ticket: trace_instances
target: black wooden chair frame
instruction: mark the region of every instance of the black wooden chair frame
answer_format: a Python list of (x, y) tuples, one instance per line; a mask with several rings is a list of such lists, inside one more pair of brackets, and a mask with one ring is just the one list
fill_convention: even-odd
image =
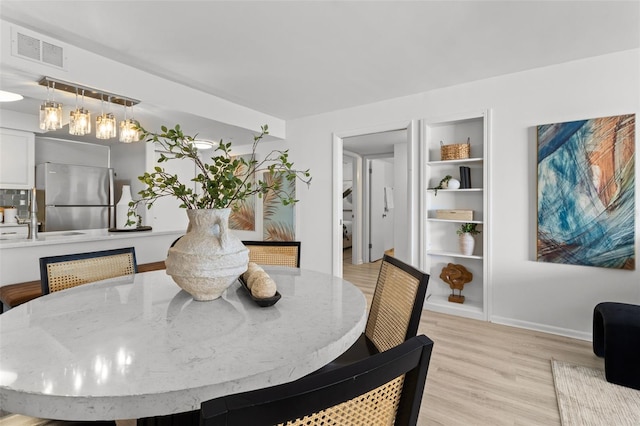
[(385, 254), (382, 261), (391, 264), (419, 280), (418, 288), (412, 309), (410, 320), (405, 336), (405, 340), (410, 338), (416, 336), (420, 321), (429, 280), (430, 278), (429, 274), (423, 272), (401, 261), (394, 257)]
[[(430, 275), (423, 272), (391, 256), (385, 254), (382, 261), (380, 269), (381, 271), (385, 262), (397, 268), (419, 280), (416, 293), (412, 307), (409, 321), (404, 338), (405, 341), (417, 335)], [(380, 352), (375, 343), (364, 332), (353, 345), (336, 359), (312, 374), (316, 374), (350, 364), (362, 359)], [(374, 300), (379, 289), (377, 285), (374, 294)], [(372, 319), (369, 318), (367, 324)]]
[(350, 365), (320, 374), (308, 376), (290, 383), (220, 398), (205, 402), (201, 405), (201, 425), (207, 426), (232, 425), (250, 425), (254, 426), (279, 424), (305, 416), (356, 398), (404, 374), (405, 378), (396, 417), (395, 425), (415, 425), (417, 421), (426, 379), (433, 343), (428, 337), (421, 335), (412, 338), (398, 346)]
[(51, 264), (79, 260), (91, 259), (95, 258), (119, 255), (124, 254), (131, 254), (133, 265), (133, 272), (137, 274), (137, 264), (134, 247), (129, 247), (123, 248), (89, 252), (54, 256), (43, 257), (39, 259), (40, 267), (40, 272), (42, 291), (42, 295), (50, 294), (49, 277), (47, 266)]

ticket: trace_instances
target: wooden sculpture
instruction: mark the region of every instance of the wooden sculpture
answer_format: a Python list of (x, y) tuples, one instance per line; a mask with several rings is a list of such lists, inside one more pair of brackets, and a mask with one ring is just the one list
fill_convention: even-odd
[[(449, 302), (460, 303), (464, 303), (465, 298), (461, 293), (465, 284), (472, 281), (473, 274), (466, 269), (463, 265), (458, 264), (448, 263), (447, 266), (443, 267), (440, 277), (444, 282), (448, 283), (452, 291), (448, 299)], [(459, 291), (458, 295), (455, 294), (455, 290)]]

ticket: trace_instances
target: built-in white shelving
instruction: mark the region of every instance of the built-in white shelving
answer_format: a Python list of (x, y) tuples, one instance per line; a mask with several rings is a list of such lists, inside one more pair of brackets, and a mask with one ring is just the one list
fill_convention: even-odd
[(485, 160), (482, 158), (466, 158), (468, 159), (446, 160), (440, 160), (428, 161), (426, 164), (431, 167), (444, 166), (449, 167), (452, 165), (465, 165), (479, 163), (481, 163)]
[(443, 256), (460, 258), (475, 259), (482, 259), (483, 257), (484, 256), (476, 255), (468, 255), (462, 254), (458, 252), (452, 251), (431, 250), (427, 250), (427, 255), (434, 256)]
[[(435, 311), (483, 320), (488, 318), (488, 300), (489, 284), (487, 262), (490, 232), (487, 189), (488, 151), (490, 141), (489, 110), (474, 113), (464, 114), (432, 120), (422, 120), (421, 156), (421, 266), (430, 276), (425, 308)], [(449, 263), (461, 264), (473, 274), (473, 280), (465, 286), (462, 294), (466, 297), (463, 304), (449, 302), (448, 297), (451, 292), (450, 286), (439, 277), (443, 267)], [(464, 255), (459, 251), (457, 230), (462, 223), (476, 223), (481, 233), (475, 236), (475, 248), (472, 255)], [(454, 160), (441, 160), (440, 153), (441, 142), (447, 144), (464, 143), (470, 137), (470, 158)], [(460, 166), (470, 167), (471, 187), (462, 189), (433, 189), (445, 175), (450, 175), (460, 181)], [(456, 209), (473, 210), (473, 220), (466, 220), (441, 219), (436, 217), (436, 211), (442, 209), (451, 210)]]
[[(459, 189), (455, 190), (443, 189), (438, 189), (437, 191), (438, 193), (443, 192), (455, 192), (459, 194), (459, 193), (472, 192), (482, 192), (484, 188), (470, 188), (466, 189)], [(429, 189), (427, 190), (435, 193), (435, 189)]]

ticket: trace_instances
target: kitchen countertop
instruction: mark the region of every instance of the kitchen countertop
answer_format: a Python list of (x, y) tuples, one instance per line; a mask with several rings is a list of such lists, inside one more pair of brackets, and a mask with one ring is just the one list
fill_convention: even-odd
[(56, 245), (71, 243), (112, 240), (138, 238), (148, 236), (169, 235), (181, 232), (176, 230), (170, 231), (154, 231), (154, 230), (135, 232), (110, 232), (106, 229), (92, 229), (90, 230), (81, 230), (48, 232), (40, 232), (36, 240), (28, 239), (0, 239), (0, 250), (12, 248), (25, 248), (39, 246)]
[(10, 227), (25, 226), (26, 228), (27, 224), (20, 224), (16, 222), (12, 223), (8, 223), (4, 222), (6, 223), (0, 223), (0, 228), (6, 227), (8, 228)]
[(137, 264), (162, 261), (166, 259), (167, 251), (173, 242), (185, 233), (184, 229), (142, 231), (138, 232), (110, 232), (106, 229), (47, 232), (40, 232), (38, 240), (30, 240), (25, 237), (0, 239), (0, 286), (37, 280), (40, 278), (39, 259), (43, 257), (129, 247), (135, 247)]

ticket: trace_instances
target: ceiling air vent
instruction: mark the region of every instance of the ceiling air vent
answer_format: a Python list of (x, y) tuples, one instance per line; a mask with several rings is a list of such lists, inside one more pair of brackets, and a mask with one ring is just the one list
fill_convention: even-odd
[(63, 47), (41, 39), (35, 34), (27, 34), (22, 30), (14, 30), (14, 34), (12, 46), (12, 53), (16, 56), (31, 60), (63, 69), (65, 68), (64, 59), (64, 51)]
[(43, 41), (42, 44), (42, 61), (48, 64), (63, 68), (63, 48), (47, 42)]
[(35, 60), (39, 61), (41, 49), (40, 44), (40, 40), (21, 33), (17, 33), (17, 54)]

